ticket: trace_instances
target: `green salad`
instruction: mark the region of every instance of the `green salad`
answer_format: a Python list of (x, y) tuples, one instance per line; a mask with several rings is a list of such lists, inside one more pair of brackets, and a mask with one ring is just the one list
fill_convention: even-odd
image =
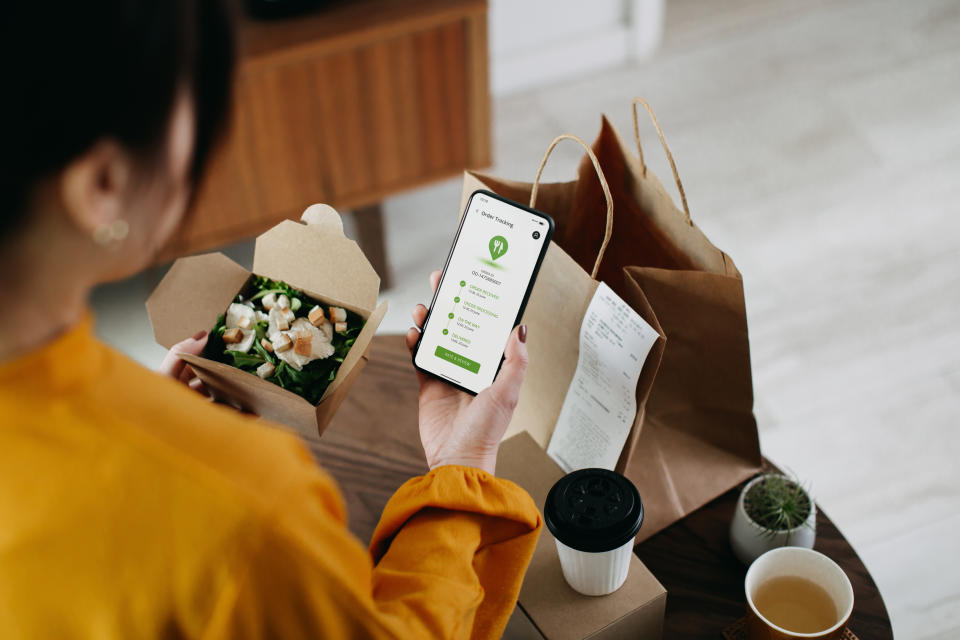
[(357, 314), (341, 307), (324, 305), (283, 282), (256, 276), (247, 295), (238, 295), (212, 329), (204, 354), (207, 358), (234, 366), (297, 394), (314, 404), (319, 402), (360, 332), (365, 321)]

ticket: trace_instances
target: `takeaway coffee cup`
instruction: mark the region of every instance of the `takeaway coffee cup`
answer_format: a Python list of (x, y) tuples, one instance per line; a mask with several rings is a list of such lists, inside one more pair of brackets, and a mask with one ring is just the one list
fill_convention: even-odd
[(559, 480), (549, 492), (544, 508), (545, 523), (555, 539), (563, 574), (569, 585), (581, 594), (593, 596), (607, 595), (617, 590), (626, 581), (634, 539), (643, 522), (643, 507), (639, 493), (632, 483), (622, 475), (605, 469), (589, 468), (570, 473)]

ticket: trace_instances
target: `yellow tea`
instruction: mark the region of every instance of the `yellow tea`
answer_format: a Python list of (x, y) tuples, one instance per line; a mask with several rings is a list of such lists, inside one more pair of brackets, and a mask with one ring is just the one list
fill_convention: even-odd
[(835, 603), (824, 589), (812, 581), (796, 576), (780, 576), (765, 581), (757, 589), (753, 597), (754, 604), (761, 615), (769, 621), (783, 629), (799, 633), (813, 633), (825, 630), (834, 625), (838, 619), (838, 612)]

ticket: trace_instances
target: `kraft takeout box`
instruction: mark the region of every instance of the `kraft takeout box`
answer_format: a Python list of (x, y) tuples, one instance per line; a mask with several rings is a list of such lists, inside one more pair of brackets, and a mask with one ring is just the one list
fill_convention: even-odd
[[(541, 635), (549, 640), (616, 640), (629, 638), (635, 640), (661, 639), (667, 592), (636, 555), (632, 554), (628, 577), (621, 588), (606, 596), (585, 596), (573, 590), (564, 579), (554, 538), (544, 526), (524, 579), (519, 596), (519, 608), (533, 623)], [(497, 462), (496, 475), (514, 482), (526, 490), (542, 512), (549, 489), (565, 474), (528, 432), (523, 431), (501, 443)]]
[(305, 211), (300, 221), (285, 220), (256, 238), (252, 273), (221, 253), (211, 253), (182, 258), (176, 261), (145, 303), (157, 342), (167, 348), (203, 330), (209, 331), (236, 296), (249, 285), (255, 275), (283, 281), (325, 304), (341, 306), (359, 314), (364, 320), (364, 326), (319, 403), (314, 406), (298, 395), (232, 366), (189, 354), (181, 355), (216, 398), (257, 414), (265, 419), (292, 426), (305, 435), (315, 437), (322, 433), (367, 361), (371, 341), (386, 311), (386, 301), (377, 306), (380, 279), (357, 244), (344, 236), (340, 215), (328, 205), (313, 205)]

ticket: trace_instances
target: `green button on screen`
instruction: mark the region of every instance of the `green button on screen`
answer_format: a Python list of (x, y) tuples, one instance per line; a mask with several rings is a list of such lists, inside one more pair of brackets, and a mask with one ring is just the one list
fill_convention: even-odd
[(437, 345), (435, 352), (436, 356), (444, 360), (452, 363), (464, 369), (473, 373), (478, 373), (481, 364), (461, 355)]

